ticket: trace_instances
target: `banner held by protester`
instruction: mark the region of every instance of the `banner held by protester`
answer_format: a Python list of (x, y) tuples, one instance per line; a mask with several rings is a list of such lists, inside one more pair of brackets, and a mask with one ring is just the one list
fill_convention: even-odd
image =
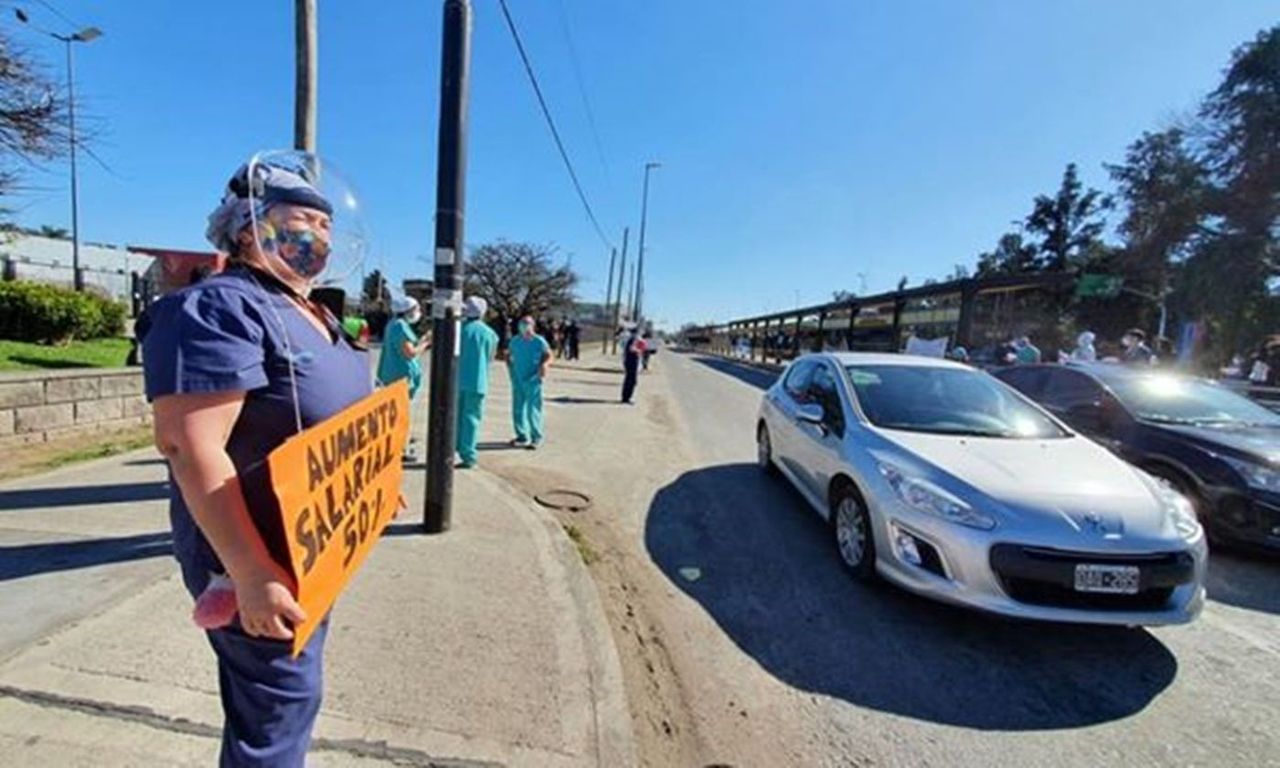
[(333, 417), (297, 434), (271, 453), (268, 460), (275, 494), (279, 504), (297, 588), (297, 600), (309, 618), (294, 629), (293, 652), (296, 657), (373, 547), (400, 505), (403, 470), (401, 458), (409, 431), (409, 398), (405, 380), (379, 390)]

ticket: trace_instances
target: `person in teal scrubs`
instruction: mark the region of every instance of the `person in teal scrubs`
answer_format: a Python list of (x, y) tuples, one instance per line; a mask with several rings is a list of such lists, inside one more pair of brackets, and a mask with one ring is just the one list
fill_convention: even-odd
[(429, 341), (420, 341), (411, 326), (421, 320), (421, 307), (415, 299), (406, 296), (393, 298), (392, 309), (395, 316), (385, 329), (377, 373), (378, 382), (384, 387), (402, 379), (408, 379), (410, 400), (414, 398), (422, 383), (423, 373), (420, 357), (430, 345)]
[[(430, 339), (420, 340), (412, 328), (421, 318), (421, 307), (413, 297), (401, 296), (393, 299), (391, 308), (395, 318), (385, 327), (376, 378), (380, 385), (385, 386), (407, 378), (410, 402), (421, 387), (424, 375), (420, 357), (430, 346)], [(418, 455), (417, 430), (412, 430), (402, 458), (406, 461), (414, 461)]]
[(537, 449), (543, 440), (542, 385), (552, 356), (550, 346), (542, 336), (535, 333), (535, 326), (532, 316), (525, 316), (519, 322), (518, 335), (511, 339), (508, 350), (508, 367), (511, 379), (513, 400), (513, 421), (516, 437), (512, 442), (512, 446)]
[(478, 436), (483, 414), (484, 400), (488, 390), (488, 367), (494, 358), (499, 337), (484, 321), (488, 303), (482, 298), (469, 296), (464, 307), (464, 321), (460, 330), (459, 353), (456, 449), (459, 459), (458, 467), (464, 469), (474, 468), (478, 460)]

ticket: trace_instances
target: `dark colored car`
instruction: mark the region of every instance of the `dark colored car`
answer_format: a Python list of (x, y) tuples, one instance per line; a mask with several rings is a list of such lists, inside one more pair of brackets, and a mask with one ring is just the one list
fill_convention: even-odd
[(994, 374), (1046, 408), (1076, 430), (1101, 443), (1131, 463), (1172, 484), (1192, 501), (1211, 539), (1280, 552), (1280, 415), (1210, 381), (1152, 370), (1110, 364), (1016, 366)]

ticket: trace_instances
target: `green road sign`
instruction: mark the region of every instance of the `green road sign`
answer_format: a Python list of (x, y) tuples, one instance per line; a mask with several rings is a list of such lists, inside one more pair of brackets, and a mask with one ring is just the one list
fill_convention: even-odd
[(1077, 298), (1113, 298), (1119, 295), (1123, 287), (1124, 281), (1123, 277), (1103, 274), (1083, 274), (1078, 281), (1075, 294)]

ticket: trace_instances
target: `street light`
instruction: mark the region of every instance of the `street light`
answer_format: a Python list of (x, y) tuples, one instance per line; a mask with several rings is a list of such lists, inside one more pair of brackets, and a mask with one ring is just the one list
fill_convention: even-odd
[(104, 34), (99, 28), (91, 26), (82, 29), (70, 35), (64, 35), (40, 28), (30, 23), (29, 16), (19, 8), (14, 10), (17, 19), (22, 23), (65, 44), (67, 65), (71, 183), (71, 199), (73, 258), (73, 283), (76, 291), (82, 291), (84, 286), (80, 263), (79, 247), (78, 214), (77, 139), (76, 140), (74, 81), (72, 43), (88, 43), (100, 37)]
[(649, 185), (649, 174), (652, 169), (661, 167), (661, 163), (655, 162), (647, 162), (644, 167), (644, 179), (642, 201), (642, 215), (640, 228), (635, 296), (633, 304), (633, 318), (638, 325), (640, 321), (642, 306), (646, 224), (647, 214), (647, 204)]

